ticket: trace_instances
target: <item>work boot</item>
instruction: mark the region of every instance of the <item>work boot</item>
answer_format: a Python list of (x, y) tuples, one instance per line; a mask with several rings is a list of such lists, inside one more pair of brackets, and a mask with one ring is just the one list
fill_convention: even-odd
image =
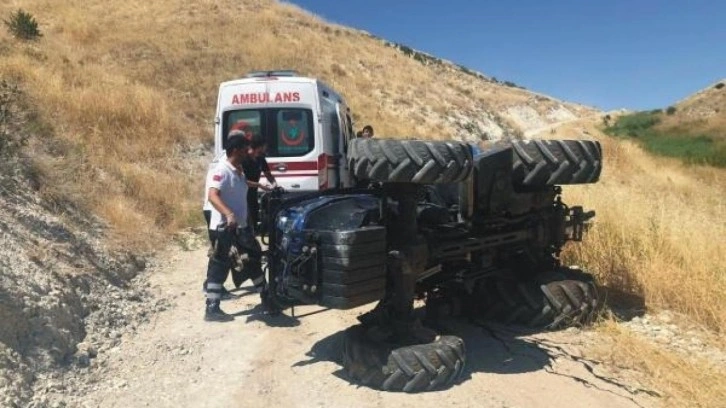
[(234, 320), (233, 316), (228, 314), (221, 310), (219, 305), (219, 301), (208, 301), (206, 307), (204, 319), (205, 321), (220, 322), (228, 322)]

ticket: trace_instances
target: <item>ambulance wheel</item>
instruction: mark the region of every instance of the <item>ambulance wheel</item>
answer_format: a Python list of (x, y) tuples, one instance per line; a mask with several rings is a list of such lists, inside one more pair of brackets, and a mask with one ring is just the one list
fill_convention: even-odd
[(353, 139), (350, 144), (348, 155), (349, 165), (354, 177), (360, 180), (367, 180), (376, 182), (393, 183), (438, 184), (464, 181), (471, 173), (473, 160), (471, 149), (467, 144), (453, 141), (391, 140), (385, 139)]

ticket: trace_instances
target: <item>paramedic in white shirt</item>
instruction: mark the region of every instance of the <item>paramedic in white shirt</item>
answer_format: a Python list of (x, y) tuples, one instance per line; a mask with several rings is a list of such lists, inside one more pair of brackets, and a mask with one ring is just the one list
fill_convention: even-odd
[(205, 321), (232, 321), (234, 317), (220, 310), (220, 303), (222, 292), (222, 285), (230, 268), (230, 260), (229, 255), (231, 246), (235, 245), (240, 253), (247, 253), (249, 257), (245, 268), (248, 275), (259, 289), (264, 288), (264, 277), (261, 267), (261, 248), (252, 231), (246, 224), (247, 216), (247, 182), (241, 167), (241, 163), (248, 153), (250, 142), (241, 136), (230, 136), (225, 144), (226, 158), (217, 163), (208, 181), (208, 198), (212, 208), (209, 226), (211, 236), (215, 242), (213, 255), (210, 255), (207, 273), (207, 294), (205, 314)]

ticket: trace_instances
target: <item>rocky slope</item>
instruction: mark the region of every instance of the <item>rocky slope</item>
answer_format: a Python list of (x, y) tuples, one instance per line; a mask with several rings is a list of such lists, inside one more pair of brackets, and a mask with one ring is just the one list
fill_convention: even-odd
[(0, 164), (0, 406), (32, 406), (39, 401), (33, 399), (38, 387), (59, 386), (50, 380), (66, 370), (88, 366), (100, 347), (118, 342), (116, 331), (143, 318), (148, 312), (142, 302), (146, 297), (143, 290), (134, 288), (129, 282), (144, 266), (144, 259), (110, 250), (105, 244), (105, 226), (82, 209), (62, 200), (54, 201), (43, 195), (37, 170), (27, 155), (29, 149), (38, 145), (38, 137), (27, 133), (30, 119), (17, 88), (4, 84), (0, 97), (0, 135), (3, 141)]
[(677, 109), (676, 113), (680, 112), (685, 115), (693, 119), (708, 119), (716, 117), (719, 113), (723, 114), (726, 107), (726, 77), (693, 94), (680, 101), (675, 105)]

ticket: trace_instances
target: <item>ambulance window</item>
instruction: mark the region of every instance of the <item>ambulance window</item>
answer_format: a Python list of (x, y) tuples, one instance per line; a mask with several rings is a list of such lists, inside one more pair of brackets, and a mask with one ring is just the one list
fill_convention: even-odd
[(314, 147), (314, 134), (312, 110), (297, 108), (261, 108), (257, 109), (232, 110), (224, 113), (224, 124), (222, 138), (224, 147), (230, 132), (238, 129), (244, 131), (246, 135), (262, 134), (268, 142), (267, 151), (268, 157), (285, 157), (302, 156), (312, 151)]
[(340, 126), (337, 113), (333, 112), (331, 116), (331, 134), (337, 137), (338, 136), (340, 135)]
[(314, 138), (312, 122), (312, 111), (305, 109), (280, 109), (275, 112), (274, 118), (275, 136), (268, 148), (268, 156), (275, 157), (301, 156), (306, 154), (313, 150), (314, 146)]
[(259, 110), (239, 110), (230, 112), (226, 123), (228, 124), (226, 133), (227, 135), (234, 130), (241, 130), (245, 132), (245, 135), (250, 137), (254, 134), (260, 134), (262, 127), (262, 112)]
[(330, 133), (332, 137), (332, 147), (334, 152), (337, 153), (339, 150), (340, 125), (337, 113), (334, 108), (329, 114), (329, 119)]
[(326, 128), (326, 133), (330, 139), (326, 141), (330, 144), (332, 151), (337, 153), (339, 150), (340, 124), (335, 103), (324, 97), (321, 102), (324, 118), (324, 125)]

